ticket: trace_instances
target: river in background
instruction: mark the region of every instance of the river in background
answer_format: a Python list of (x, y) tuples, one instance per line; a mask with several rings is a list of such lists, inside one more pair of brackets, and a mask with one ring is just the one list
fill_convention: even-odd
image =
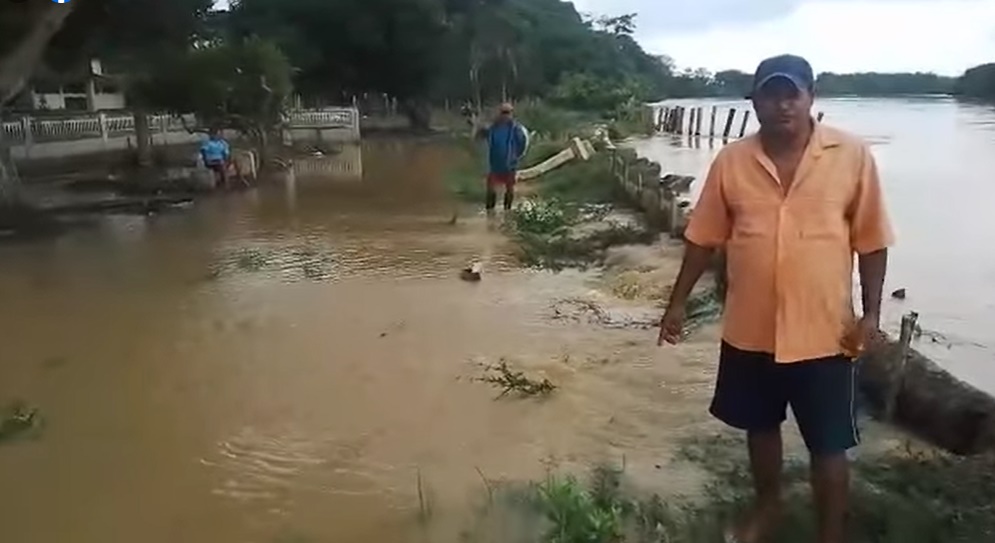
[[(907, 287), (908, 297), (906, 301), (885, 300), (888, 327), (896, 331), (901, 315), (908, 310), (918, 311), (925, 334), (917, 347), (959, 376), (995, 394), (995, 107), (963, 103), (941, 98), (876, 99), (818, 99), (814, 109), (825, 113), (824, 122), (859, 135), (873, 145), (897, 237), (897, 245), (892, 249), (886, 292)], [(707, 172), (708, 164), (721, 144), (710, 145), (707, 138), (689, 144), (687, 138), (667, 135), (636, 142), (633, 146), (644, 156), (662, 162), (665, 172), (697, 175), (695, 197)], [(706, 132), (710, 107), (748, 109), (747, 101), (673, 101), (673, 105), (704, 106)], [(748, 130), (752, 133), (758, 127), (754, 118)], [(733, 130), (739, 131), (739, 116)]]

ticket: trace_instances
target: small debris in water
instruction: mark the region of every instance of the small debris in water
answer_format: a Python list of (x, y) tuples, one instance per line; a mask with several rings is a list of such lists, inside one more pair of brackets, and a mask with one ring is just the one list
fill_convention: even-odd
[(478, 261), (464, 268), (461, 272), (461, 279), (470, 282), (477, 282), (481, 280), (482, 270), (482, 266)]
[(891, 294), (892, 298), (900, 300), (905, 300), (907, 296), (907, 292), (905, 288), (901, 288), (901, 289), (896, 290)]
[(8, 442), (26, 435), (31, 431), (39, 429), (41, 422), (41, 418), (38, 414), (38, 409), (29, 407), (24, 401), (17, 400), (11, 403), (0, 415), (0, 443)]

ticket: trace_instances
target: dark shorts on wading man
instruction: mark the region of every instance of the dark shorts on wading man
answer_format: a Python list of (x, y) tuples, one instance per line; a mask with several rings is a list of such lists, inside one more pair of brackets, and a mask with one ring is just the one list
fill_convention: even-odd
[(816, 122), (799, 175), (785, 194), (772, 163), (764, 152), (758, 136), (747, 137), (722, 148), (712, 165), (684, 234), (689, 242), (702, 247), (724, 248), (726, 256), (727, 288), (719, 366), (711, 413), (732, 427), (758, 433), (778, 430), (790, 405), (807, 446), (816, 455), (838, 455), (857, 445), (859, 437), (855, 420), (856, 350), (845, 341), (857, 324), (853, 303), (854, 254), (867, 254), (889, 247), (893, 238), (885, 210), (876, 167), (868, 146), (850, 135)]

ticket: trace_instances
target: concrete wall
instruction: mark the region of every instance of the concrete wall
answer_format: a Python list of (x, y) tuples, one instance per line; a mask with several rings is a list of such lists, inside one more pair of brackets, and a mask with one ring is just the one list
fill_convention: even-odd
[[(58, 110), (62, 110), (66, 109), (66, 98), (81, 100), (85, 104), (88, 96), (84, 93), (44, 93), (46, 94), (32, 93), (33, 106), (37, 109)], [(96, 93), (93, 98), (93, 111), (123, 109), (126, 105), (124, 94), (116, 93), (112, 94)]]
[[(134, 145), (133, 117), (127, 114), (109, 114), (99, 113), (62, 119), (32, 119), (27, 117), (2, 123), (2, 128), (15, 160), (28, 160), (58, 158), (125, 150)], [(360, 138), (358, 111), (353, 108), (331, 108), (319, 110), (307, 110), (292, 112), (289, 116), (290, 127), (286, 132), (284, 140), (288, 143), (296, 141), (331, 142), (358, 142)], [(153, 145), (173, 145), (195, 143), (206, 137), (202, 134), (189, 134), (175, 118), (167, 115), (153, 115), (151, 121)], [(233, 139), (238, 135), (226, 130), (226, 137)], [(196, 120), (191, 118), (187, 122), (196, 126)]]
[[(31, 145), (18, 144), (11, 147), (12, 157), (16, 160), (33, 160), (69, 157), (113, 151), (122, 151), (134, 146), (134, 138), (130, 136), (109, 137), (105, 140), (100, 138), (90, 138), (67, 141), (36, 142)], [(154, 145), (170, 145), (187, 144), (199, 142), (204, 136), (200, 134), (189, 134), (185, 132), (176, 132), (158, 133), (154, 132), (152, 137)]]

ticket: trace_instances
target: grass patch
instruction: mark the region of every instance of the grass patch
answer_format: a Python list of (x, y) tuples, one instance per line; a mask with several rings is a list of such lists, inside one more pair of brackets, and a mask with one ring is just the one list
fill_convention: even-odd
[[(625, 489), (623, 470), (601, 465), (585, 481), (571, 476), (551, 476), (527, 489), (529, 508), (517, 509), (517, 514), (542, 518), (530, 540), (554, 543), (708, 543), (722, 541), (722, 533), (749, 504), (752, 494), (744, 438), (722, 435), (695, 439), (686, 443), (672, 469), (682, 469), (682, 464), (693, 464), (711, 476), (702, 494), (694, 498), (637, 495)], [(854, 543), (976, 543), (993, 540), (995, 533), (995, 505), (990, 498), (995, 485), (995, 459), (989, 457), (961, 458), (939, 453), (916, 453), (900, 449), (884, 456), (858, 459), (854, 464), (851, 496), (850, 541)], [(788, 458), (784, 471), (785, 493), (783, 522), (772, 543), (815, 541), (816, 521), (808, 483), (808, 464), (804, 458)]]

